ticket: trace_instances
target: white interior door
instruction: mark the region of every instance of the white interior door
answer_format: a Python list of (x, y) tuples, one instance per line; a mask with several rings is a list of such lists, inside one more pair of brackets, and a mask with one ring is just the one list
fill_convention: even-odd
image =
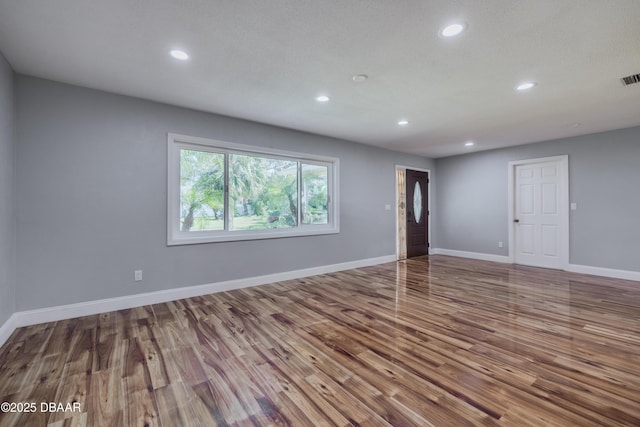
[(563, 194), (565, 194), (564, 181), (561, 161), (550, 161), (546, 162), (522, 164), (515, 166), (514, 222), (515, 234), (515, 263), (551, 268), (563, 268), (563, 237), (566, 225), (564, 219), (566, 205)]

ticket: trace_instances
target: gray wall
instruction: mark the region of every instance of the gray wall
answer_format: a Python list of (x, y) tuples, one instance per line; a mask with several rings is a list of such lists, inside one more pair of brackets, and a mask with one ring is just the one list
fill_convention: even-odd
[[(385, 204), (395, 205), (395, 163), (424, 168), (434, 167), (430, 160), (344, 141), (67, 85), (24, 76), (17, 76), (17, 199), (18, 213), (17, 310), (24, 310), (255, 276), (395, 254), (395, 213), (384, 209)], [(334, 235), (166, 247), (167, 131), (176, 133), (340, 158), (341, 233)], [(133, 269), (143, 269), (144, 281), (133, 282)]]
[[(575, 264), (634, 271), (640, 271), (640, 127), (613, 131), (446, 158), (435, 160), (438, 179), (434, 247), (438, 248), (501, 255), (508, 255), (508, 240), (507, 165), (508, 161), (568, 154), (569, 158), (570, 201), (577, 203), (577, 210), (570, 212), (570, 263)], [(496, 243), (501, 240), (505, 242), (505, 248), (499, 249)]]
[(0, 52), (0, 326), (15, 312), (15, 254), (16, 242), (15, 235), (14, 196), (14, 178), (15, 144), (14, 121), (14, 100), (13, 81), (14, 77), (13, 70)]

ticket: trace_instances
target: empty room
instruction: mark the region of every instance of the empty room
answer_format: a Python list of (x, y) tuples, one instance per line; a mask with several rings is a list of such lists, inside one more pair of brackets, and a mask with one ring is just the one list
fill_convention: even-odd
[(0, 0), (0, 427), (19, 426), (640, 426), (640, 0), (510, 0), (194, 1)]

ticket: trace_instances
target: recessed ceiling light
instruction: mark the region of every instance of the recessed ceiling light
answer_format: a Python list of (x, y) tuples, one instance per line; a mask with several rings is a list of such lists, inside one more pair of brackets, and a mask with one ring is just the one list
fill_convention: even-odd
[(180, 50), (175, 49), (177, 50), (172, 50), (169, 52), (172, 57), (176, 59), (184, 61), (185, 60), (189, 59), (189, 55), (184, 51)]
[(409, 121), (405, 119), (402, 119), (397, 122), (397, 124), (400, 126), (405, 126), (409, 124)]
[(353, 81), (358, 83), (366, 81), (368, 78), (369, 77), (365, 74), (357, 74), (352, 77), (352, 79)]
[(472, 141), (468, 141), (463, 144), (467, 147), (471, 147), (475, 145), (476, 144)]
[(453, 23), (443, 28), (439, 33), (442, 37), (453, 37), (458, 35), (465, 31), (467, 27), (466, 23)]
[(516, 90), (521, 91), (525, 91), (531, 89), (536, 86), (537, 86), (537, 83), (528, 81), (529, 82), (524, 82), (520, 84), (516, 87)]
[(326, 95), (321, 95), (316, 97), (316, 101), (321, 102), (328, 102), (330, 99), (330, 97)]

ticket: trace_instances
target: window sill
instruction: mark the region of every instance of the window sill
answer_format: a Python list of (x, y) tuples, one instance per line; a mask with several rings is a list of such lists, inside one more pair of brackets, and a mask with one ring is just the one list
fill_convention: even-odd
[(237, 231), (226, 232), (222, 231), (200, 232), (179, 232), (173, 237), (170, 232), (167, 244), (168, 246), (228, 242), (270, 239), (321, 235), (336, 234), (340, 232), (338, 227), (330, 226), (307, 226), (302, 229), (286, 230), (259, 230)]

